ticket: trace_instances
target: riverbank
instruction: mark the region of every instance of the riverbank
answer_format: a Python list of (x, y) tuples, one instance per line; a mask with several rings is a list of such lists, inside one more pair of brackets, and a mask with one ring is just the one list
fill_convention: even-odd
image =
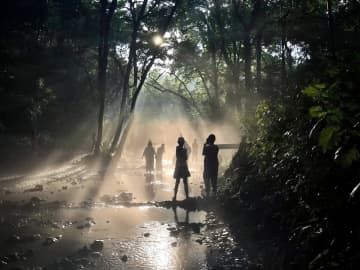
[[(219, 199), (226, 210), (227, 214), (233, 221), (233, 229), (240, 228), (249, 228), (248, 233), (255, 248), (261, 269), (300, 269), (358, 269), (360, 262), (359, 244), (360, 236), (360, 225), (356, 217), (358, 209), (358, 195), (352, 182), (340, 184), (339, 179), (344, 180), (356, 175), (357, 169), (350, 168), (344, 169), (335, 166), (331, 167), (323, 160), (323, 164), (317, 166), (317, 170), (321, 170), (322, 174), (311, 167), (307, 169), (314, 174), (307, 177), (299, 174), (299, 168), (290, 170), (285, 164), (286, 160), (281, 164), (264, 163), (260, 166), (260, 159), (250, 153), (250, 144), (243, 143), (229, 168), (220, 182)], [(294, 172), (298, 172), (297, 179), (292, 178)], [(239, 231), (238, 236), (240, 242), (243, 232)]]

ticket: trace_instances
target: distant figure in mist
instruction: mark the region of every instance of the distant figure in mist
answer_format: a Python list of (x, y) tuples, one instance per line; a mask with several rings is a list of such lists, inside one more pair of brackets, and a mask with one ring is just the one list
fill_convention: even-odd
[(204, 170), (203, 175), (205, 186), (206, 195), (208, 196), (210, 193), (210, 186), (211, 186), (213, 194), (216, 194), (217, 190), (218, 167), (219, 166), (218, 155), (219, 150), (218, 146), (214, 144), (216, 138), (214, 134), (210, 134), (207, 139), (206, 142), (203, 147), (203, 150), (202, 154), (204, 155)]
[(163, 155), (165, 151), (165, 146), (166, 145), (162, 144), (161, 145), (158, 149), (157, 147), (156, 158), (156, 170), (160, 172), (161, 172), (163, 168), (162, 167), (162, 163)]
[(195, 138), (192, 144), (192, 150), (193, 154), (192, 157), (192, 161), (195, 163), (197, 163), (198, 155), (198, 144), (196, 138)]
[(186, 198), (187, 199), (189, 198), (188, 183), (188, 178), (190, 175), (187, 162), (188, 157), (188, 153), (186, 148), (185, 147), (185, 141), (183, 137), (179, 137), (178, 140), (178, 145), (176, 148), (176, 162), (175, 166), (174, 177), (176, 181), (175, 184), (173, 201), (175, 201), (177, 196), (178, 188), (180, 181), (181, 177), (183, 179), (184, 187)]
[(152, 145), (152, 143), (153, 142), (149, 141), (147, 146), (144, 150), (143, 155), (144, 158), (145, 156), (146, 164), (146, 173), (152, 173), (150, 172), (154, 171), (154, 163), (155, 151)]

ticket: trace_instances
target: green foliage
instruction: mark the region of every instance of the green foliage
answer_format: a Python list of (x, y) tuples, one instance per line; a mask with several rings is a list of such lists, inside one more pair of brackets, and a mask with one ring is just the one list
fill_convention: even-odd
[[(358, 117), (360, 114), (359, 96), (354, 94), (357, 90), (355, 84), (351, 83), (348, 72), (344, 74), (341, 72), (335, 73), (331, 70), (331, 75), (336, 77), (336, 81), (328, 85), (324, 84), (311, 85), (302, 91), (304, 95), (310, 97), (314, 105), (309, 108), (309, 116), (317, 121), (313, 126), (308, 137), (317, 137), (319, 145), (324, 153), (332, 153), (335, 160), (339, 161), (342, 166), (348, 167), (358, 160), (358, 152), (360, 137), (360, 130), (358, 126)], [(355, 77), (355, 74), (350, 75)]]
[[(326, 1), (276, 1), (271, 3), (280, 8), (271, 10), (281, 17), (281, 12), (288, 9), (289, 13), (284, 19), (286, 23), (283, 29), (273, 28), (274, 32), (287, 31), (287, 41), (302, 48), (306, 60), (290, 67), (285, 66), (286, 78), (282, 61), (267, 55), (264, 58), (264, 71), (266, 84), (262, 100), (257, 106), (253, 121), (249, 121), (246, 147), (241, 146), (230, 167), (223, 177), (219, 196), (226, 206), (246, 213), (246, 219), (252, 219), (255, 234), (265, 230), (266, 236), (278, 233), (279, 237), (259, 241), (257, 252), (271, 259), (273, 269), (354, 269), (359, 267), (357, 246), (353, 244), (353, 236), (350, 231), (360, 229), (356, 217), (359, 206), (359, 195), (356, 191), (360, 174), (359, 168), (360, 162), (360, 99), (359, 90), (360, 58), (356, 48), (359, 44), (358, 28), (345, 27), (358, 20), (359, 5), (353, 1), (332, 1), (335, 20), (335, 57), (331, 53), (328, 25), (323, 23), (329, 19)], [(266, 42), (273, 42), (280, 36), (266, 32)], [(274, 54), (277, 47), (267, 46)]]
[(320, 145), (324, 153), (333, 146), (335, 146), (339, 143), (340, 137), (340, 133), (339, 135), (340, 128), (339, 126), (329, 125), (327, 126), (321, 130), (318, 141), (319, 141), (319, 145)]

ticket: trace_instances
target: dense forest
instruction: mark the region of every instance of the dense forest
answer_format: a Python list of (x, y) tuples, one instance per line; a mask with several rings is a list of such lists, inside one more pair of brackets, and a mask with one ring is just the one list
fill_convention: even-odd
[[(62, 150), (68, 157), (78, 152), (92, 152), (98, 158), (115, 159), (120, 157), (137, 110), (137, 103), (141, 94), (149, 100), (148, 115), (158, 115), (156, 101), (165, 96), (168, 103), (184, 108), (184, 116), (194, 123), (200, 119), (216, 124), (230, 123), (242, 137), (240, 147), (220, 180), (218, 199), (226, 208), (229, 216), (241, 219), (245, 216), (253, 230), (253, 234), (263, 236), (258, 245), (264, 269), (358, 269), (360, 265), (359, 242), (360, 225), (356, 217), (359, 210), (360, 163), (360, 51), (360, 2), (355, 0), (82, 0), (6, 0), (1, 2), (0, 21), (0, 128), (1, 169), (21, 160), (31, 159), (35, 161), (57, 150)], [(33, 151), (35, 147), (43, 152), (34, 157)]]

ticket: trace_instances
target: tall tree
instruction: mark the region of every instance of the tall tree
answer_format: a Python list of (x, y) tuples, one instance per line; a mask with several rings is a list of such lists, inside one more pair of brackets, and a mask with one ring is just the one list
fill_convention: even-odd
[[(154, 37), (162, 40), (172, 21), (176, 11), (182, 0), (167, 1), (165, 2), (157, 0), (150, 3), (146, 0), (143, 0), (140, 4), (132, 0), (128, 0), (129, 9), (132, 28), (132, 33), (130, 39), (130, 43), (128, 55), (128, 59), (122, 87), (122, 92), (119, 117), (117, 127), (111, 145), (110, 153), (116, 152), (116, 159), (120, 158), (133, 118), (133, 114), (139, 94), (142, 89), (148, 74), (156, 59), (162, 55), (164, 51), (160, 44), (154, 43)], [(133, 79), (133, 84), (130, 88), (130, 80), (131, 74)], [(153, 23), (146, 28), (146, 22)], [(151, 27), (154, 32), (149, 32), (147, 29)]]
[(108, 62), (109, 46), (109, 37), (111, 21), (117, 6), (117, 0), (111, 0), (111, 3), (107, 0), (100, 0), (100, 11), (99, 34), (98, 57), (98, 80), (97, 84), (99, 104), (98, 123), (98, 127), (97, 138), (95, 148), (95, 154), (99, 153), (102, 140), (103, 128), (103, 123), (105, 106), (106, 86), (106, 75)]

